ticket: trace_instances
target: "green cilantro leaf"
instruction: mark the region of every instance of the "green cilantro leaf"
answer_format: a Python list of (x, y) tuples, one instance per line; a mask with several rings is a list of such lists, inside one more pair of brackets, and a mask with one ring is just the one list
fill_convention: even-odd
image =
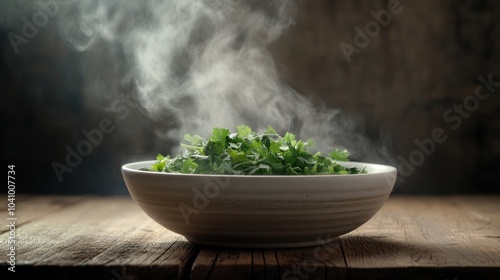
[(198, 135), (185, 134), (184, 139), (189, 143), (181, 143), (183, 150), (180, 154), (172, 158), (158, 154), (149, 171), (176, 173), (199, 174), (257, 175), (317, 175), (340, 174), (354, 174), (367, 173), (364, 167), (345, 167), (335, 161), (348, 161), (349, 154), (347, 150), (335, 150), (327, 156), (323, 156), (321, 152), (313, 154), (309, 152), (315, 145), (313, 138), (306, 141), (297, 140), (294, 134), (287, 132), (283, 138), (269, 125), (263, 134), (256, 133), (249, 126), (239, 125), (236, 133), (231, 133), (229, 129), (223, 128), (214, 128), (208, 140)]

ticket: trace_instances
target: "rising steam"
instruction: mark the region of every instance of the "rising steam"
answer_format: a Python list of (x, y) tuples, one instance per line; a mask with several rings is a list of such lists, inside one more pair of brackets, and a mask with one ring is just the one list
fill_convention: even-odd
[[(73, 48), (82, 51), (91, 49), (95, 52), (107, 48), (114, 50), (111, 63), (122, 69), (118, 84), (131, 85), (134, 93), (149, 117), (161, 122), (175, 123), (176, 129), (169, 131), (169, 136), (178, 139), (185, 133), (207, 135), (213, 127), (226, 127), (233, 129), (239, 124), (246, 124), (260, 131), (270, 124), (278, 131), (293, 131), (301, 138), (313, 138), (319, 143), (318, 148), (327, 151), (339, 146), (347, 148), (364, 159), (370, 157), (368, 140), (350, 131), (352, 126), (348, 121), (339, 117), (338, 110), (315, 108), (311, 101), (298, 94), (280, 80), (272, 56), (266, 47), (284, 31), (293, 25), (296, 6), (292, 1), (282, 0), (158, 0), (136, 1), (111, 0), (107, 1), (81, 0), (66, 6), (60, 18), (61, 33)], [(118, 94), (120, 88), (108, 87), (105, 92), (99, 92), (98, 96)], [(99, 91), (93, 86), (87, 91)]]

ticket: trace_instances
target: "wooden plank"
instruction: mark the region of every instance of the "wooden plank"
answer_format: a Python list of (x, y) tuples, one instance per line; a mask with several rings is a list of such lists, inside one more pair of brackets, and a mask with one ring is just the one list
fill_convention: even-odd
[(201, 249), (193, 264), (191, 279), (222, 279), (223, 276), (229, 279), (295, 279), (295, 277), (311, 279), (324, 279), (327, 272), (336, 279), (347, 279), (347, 274), (345, 268), (345, 264), (338, 239), (330, 239), (331, 243), (326, 243), (327, 237), (315, 246), (301, 248), (270, 250), (227, 250)]
[(282, 279), (320, 279), (325, 279), (325, 275), (326, 271), (324, 264), (314, 259), (313, 254), (307, 249), (305, 249), (306, 253), (300, 248), (296, 248), (292, 249), (284, 249), (276, 250), (277, 257), (280, 271), (280, 275)]
[(318, 246), (312, 248), (302, 249), (307, 252), (303, 253), (308, 256), (312, 256), (317, 262), (322, 262), (325, 268), (325, 273), (328, 277), (328, 279), (348, 279), (348, 275), (347, 266), (344, 255), (343, 249), (340, 242), (339, 238), (335, 238), (330, 242), (331, 237), (327, 237), (322, 240)]
[[(303, 271), (304, 271), (314, 279), (321, 279), (326, 275), (335, 279), (347, 279), (347, 272), (343, 252), (338, 238), (333, 238), (329, 236), (322, 238), (318, 236), (318, 245), (309, 247), (301, 248), (303, 259), (300, 264)], [(283, 261), (281, 261), (282, 265)]]
[(266, 279), (266, 266), (265, 262), (264, 251), (262, 250), (254, 250), (250, 253), (252, 253), (252, 262), (251, 266), (252, 268), (251, 275), (251, 279), (254, 280), (262, 280)]
[[(317, 246), (288, 249), (242, 250), (195, 246), (179, 235), (169, 231), (147, 217), (139, 207), (128, 197), (33, 197), (19, 202), (19, 214), (23, 213), (25, 222), (16, 229), (17, 238), (25, 241), (17, 246), (17, 270), (30, 277), (57, 276), (58, 279), (294, 279), (456, 279), (480, 278), (485, 279), (500, 279), (500, 238), (498, 238), (500, 222), (500, 196), (478, 197), (416, 197), (392, 196), (377, 215), (360, 228), (339, 238), (322, 237)], [(7, 240), (8, 231), (0, 235), (0, 240)], [(4, 261), (0, 266), (5, 271), (7, 265)]]
[[(2, 199), (5, 198), (5, 202), (0, 204), (0, 212), (3, 216), (6, 211), (7, 211), (8, 205), (9, 202), (7, 201), (8, 195), (9, 194), (5, 194), (5, 196), (2, 196)], [(16, 204), (18, 201), (16, 200), (23, 201), (27, 201), (33, 197), (32, 195), (28, 194), (17, 194), (17, 193), (15, 194)]]
[(225, 250), (201, 249), (193, 264), (191, 279), (293, 279), (307, 277), (307, 279), (325, 279), (327, 271), (337, 279), (346, 279), (347, 275), (345, 269), (345, 265), (338, 239), (334, 239), (331, 243), (323, 244), (316, 246), (301, 248), (270, 250)]
[(226, 250), (220, 250), (214, 266), (210, 274), (208, 279), (239, 279), (243, 280), (252, 278), (252, 252), (248, 250)]
[(267, 279), (347, 279), (347, 272), (343, 254), (338, 238), (324, 237), (318, 237), (318, 245), (300, 248), (284, 249), (279, 249), (275, 250), (275, 260), (270, 253), (266, 261), (266, 273)]
[(263, 251), (263, 255), (265, 267), (265, 272), (264, 279), (269, 280), (276, 279), (280, 279), (280, 271), (277, 257), (276, 252), (275, 250), (267, 249)]
[[(227, 249), (217, 250), (213, 250), (213, 248), (202, 248), (194, 261), (191, 273), (191, 279), (253, 279), (253, 255), (257, 252), (253, 252), (250, 250), (231, 250)], [(263, 265), (263, 256), (261, 251), (261, 259)], [(258, 280), (263, 278), (254, 278)]]
[[(186, 264), (194, 253), (193, 246), (182, 237), (165, 229), (148, 218), (129, 197), (95, 197), (90, 200), (85, 200), (67, 207), (62, 211), (53, 212), (49, 215), (39, 217), (17, 230), (18, 235), (31, 236), (35, 237), (17, 248), (18, 263), (22, 268), (31, 267), (30, 271), (47, 270), (54, 274), (53, 269), (64, 268), (73, 268), (77, 270), (85, 266), (88, 273), (100, 275), (98, 279), (104, 277), (104, 272), (121, 274), (126, 273), (126, 277), (145, 277), (149, 279), (180, 279)], [(70, 273), (72, 277), (76, 277), (74, 273)]]
[(208, 278), (214, 267), (219, 253), (219, 251), (211, 248), (202, 248), (194, 261), (191, 269), (190, 278), (191, 280), (202, 279), (208, 279)]
[(452, 196), (448, 199), (450, 199), (451, 203), (475, 216), (479, 222), (483, 222), (487, 224), (487, 227), (483, 228), (484, 229), (478, 233), (482, 233), (484, 237), (489, 238), (500, 238), (500, 195), (489, 195), (487, 196), (484, 195), (480, 196)]
[[(22, 194), (24, 195), (17, 195), (15, 202), (16, 206), (15, 207), (16, 226), (18, 227), (35, 219), (53, 212), (58, 211), (68, 206), (83, 200), (92, 198), (89, 196), (62, 196), (58, 195), (48, 196), (32, 196)], [(1, 209), (0, 214), (3, 217), (8, 217), (7, 208), (7, 203), (5, 203), (5, 208)], [(0, 230), (0, 234), (10, 230), (6, 227), (2, 227)]]
[(181, 236), (165, 229), (152, 220), (141, 216), (146, 216), (141, 212), (137, 211), (138, 218), (129, 215), (127, 219), (134, 221), (144, 221), (131, 231), (123, 235), (119, 236), (103, 251), (85, 263), (85, 265), (97, 266), (101, 265), (112, 266), (122, 266), (125, 264), (128, 268), (128, 273), (134, 277), (150, 279), (180, 279), (188, 268), (191, 258), (196, 255), (197, 250), (194, 245), (190, 243)]
[[(497, 227), (467, 210), (457, 206), (445, 197), (391, 197), (376, 216), (372, 218), (369, 222), (353, 232), (341, 237), (340, 241), (344, 251), (351, 279), (366, 279), (366, 272), (373, 279), (381, 279), (395, 277), (402, 279), (414, 277), (417, 272), (419, 276), (426, 277), (428, 273), (434, 272), (435, 277), (446, 277), (450, 278), (468, 275), (479, 268), (486, 268), (475, 276), (495, 277), (499, 275), (500, 259), (500, 238), (483, 238), (484, 234), (491, 234)], [(493, 204), (500, 205), (499, 199), (483, 202), (491, 208)], [(461, 268), (457, 270), (448, 269), (454, 267)], [(416, 268), (402, 270), (401, 268)]]

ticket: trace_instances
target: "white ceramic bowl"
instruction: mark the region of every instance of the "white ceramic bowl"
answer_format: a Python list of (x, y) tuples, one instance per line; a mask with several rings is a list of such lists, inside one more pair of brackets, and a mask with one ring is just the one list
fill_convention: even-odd
[(322, 238), (339, 236), (354, 230), (366, 222), (378, 211), (389, 196), (393, 188), (397, 174), (395, 167), (375, 164), (350, 162), (344, 163), (350, 166), (366, 166), (367, 174), (341, 175), (287, 176), (274, 176), (202, 175), (175, 174), (159, 172), (139, 171), (142, 167), (149, 168), (154, 161), (145, 161), (126, 164), (122, 167), (122, 173), (128, 189), (132, 197), (148, 216), (171, 231), (181, 234), (194, 243), (227, 247), (258, 248), (276, 248), (318, 245), (318, 237)]

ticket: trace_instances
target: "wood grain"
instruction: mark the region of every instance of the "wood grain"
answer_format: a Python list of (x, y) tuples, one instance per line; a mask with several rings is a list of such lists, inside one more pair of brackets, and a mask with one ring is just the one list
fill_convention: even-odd
[[(24, 245), (18, 247), (16, 253), (23, 257), (18, 260), (17, 265), (29, 265), (37, 270), (41, 267), (52, 267), (59, 274), (60, 267), (89, 267), (108, 268), (111, 274), (116, 273), (146, 277), (150, 277), (149, 272), (159, 272), (155, 276), (166, 276), (173, 279), (178, 279), (184, 270), (184, 265), (195, 251), (192, 244), (188, 243), (184, 238), (161, 227), (146, 216), (130, 198), (112, 198), (94, 197), (66, 207), (61, 211), (54, 212), (50, 215), (40, 216), (35, 220), (18, 228), (16, 233), (19, 237), (26, 236)], [(68, 277), (76, 277), (73, 272)], [(54, 201), (48, 197), (47, 202)], [(32, 207), (26, 207), (31, 211)]]
[[(230, 249), (196, 246), (186, 241), (183, 237), (160, 226), (144, 214), (138, 206), (128, 197), (87, 197), (30, 196), (18, 201), (17, 210), (24, 222), (15, 229), (19, 242), (16, 249), (17, 263), (15, 269), (28, 277), (36, 278), (48, 276), (53, 279), (229, 279), (483, 279), (500, 279), (500, 196), (420, 196), (414, 197), (394, 196), (389, 199), (377, 215), (360, 228), (339, 238), (320, 237), (317, 246), (291, 249)], [(0, 236), (5, 245), (9, 232), (4, 231)], [(0, 266), (6, 272), (7, 265), (4, 261)]]
[[(50, 213), (64, 208), (70, 205), (88, 198), (87, 196), (44, 196), (42, 197), (38, 196), (26, 195), (17, 195), (15, 202), (16, 205), (15, 216), (17, 218), (16, 225), (19, 226)], [(9, 216), (7, 210), (7, 202), (3, 204), (1, 209), (0, 207), (0, 214), (3, 218)], [(0, 228), (0, 234), (9, 231), (7, 227)]]
[[(482, 201), (490, 206), (483, 207), (484, 213), (477, 208), (477, 212), (467, 211), (462, 207), (458, 207), (454, 200), (446, 197), (398, 197), (388, 201), (381, 212), (361, 228), (341, 238), (341, 243), (345, 250), (346, 259), (352, 276), (356, 278), (369, 273), (373, 279), (384, 279), (397, 276), (405, 278), (406, 273), (413, 275), (421, 273), (420, 277), (427, 277), (430, 270), (438, 277), (450, 278), (467, 276), (478, 268), (482, 268), (486, 271), (494, 270), (496, 276), (499, 272), (500, 248), (500, 240), (483, 236), (494, 236), (494, 231), (498, 232), (498, 223), (492, 223), (485, 216), (491, 215), (490, 211), (495, 210), (492, 206), (499, 203), (498, 197), (491, 199), (482, 198), (476, 202)], [(449, 271), (449, 267), (460, 268), (456, 271)], [(474, 207), (469, 202), (466, 207)], [(398, 271), (402, 268), (410, 268), (404, 270)], [(399, 268), (394, 270), (387, 268)]]

